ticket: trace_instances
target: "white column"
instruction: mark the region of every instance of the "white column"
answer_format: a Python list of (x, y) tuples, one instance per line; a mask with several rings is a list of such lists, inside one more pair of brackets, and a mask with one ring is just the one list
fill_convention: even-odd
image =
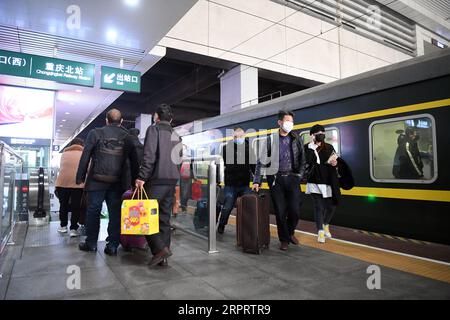
[(135, 128), (139, 129), (140, 131), (139, 138), (142, 142), (144, 141), (146, 132), (148, 127), (152, 125), (152, 120), (153, 122), (152, 115), (150, 114), (140, 114), (136, 119), (135, 124)]
[(221, 114), (223, 114), (241, 109), (258, 103), (258, 69), (244, 65), (240, 65), (227, 72), (221, 79)]

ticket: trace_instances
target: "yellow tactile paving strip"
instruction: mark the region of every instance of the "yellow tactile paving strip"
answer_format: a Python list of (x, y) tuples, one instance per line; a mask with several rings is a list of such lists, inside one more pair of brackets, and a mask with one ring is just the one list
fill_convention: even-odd
[[(353, 258), (374, 264), (387, 267), (401, 271), (413, 274), (448, 283), (450, 283), (450, 266), (447, 265), (398, 254), (360, 246), (353, 244), (327, 239), (326, 244), (318, 244), (316, 236), (302, 233), (297, 231), (297, 235), (302, 246), (307, 246)], [(273, 238), (277, 238), (277, 231), (276, 226), (271, 225), (270, 231)], [(235, 216), (230, 216), (229, 223), (235, 225)]]

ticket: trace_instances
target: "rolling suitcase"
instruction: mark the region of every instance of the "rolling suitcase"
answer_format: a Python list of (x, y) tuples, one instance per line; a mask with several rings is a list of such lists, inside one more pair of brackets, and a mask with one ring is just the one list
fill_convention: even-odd
[[(137, 249), (147, 251), (149, 248), (147, 241), (145, 237), (146, 236), (132, 235), (122, 235), (121, 233), (120, 238), (120, 243), (124, 251), (132, 251), (132, 249)], [(122, 196), (122, 201), (131, 199), (133, 192), (132, 190), (127, 190)]]
[(261, 195), (254, 193), (245, 195), (237, 199), (237, 209), (236, 224), (237, 228), (236, 233), (238, 246), (242, 247), (243, 251), (247, 253), (251, 253), (260, 254), (260, 248), (268, 248), (270, 243), (270, 229), (269, 214), (270, 202), (267, 195)]

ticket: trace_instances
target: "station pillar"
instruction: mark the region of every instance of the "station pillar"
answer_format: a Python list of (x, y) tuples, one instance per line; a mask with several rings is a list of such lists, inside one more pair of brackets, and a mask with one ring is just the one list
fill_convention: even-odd
[(221, 114), (223, 114), (245, 108), (258, 103), (258, 69), (244, 65), (239, 65), (224, 74), (221, 78)]
[(136, 119), (135, 124), (135, 128), (139, 129), (140, 131), (139, 138), (142, 142), (144, 141), (146, 132), (148, 127), (152, 125), (152, 115), (150, 114), (140, 114)]

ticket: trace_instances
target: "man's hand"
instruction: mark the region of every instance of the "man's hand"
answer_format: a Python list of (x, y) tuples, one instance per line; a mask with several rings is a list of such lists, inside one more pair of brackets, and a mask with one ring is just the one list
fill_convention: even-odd
[(145, 181), (137, 179), (136, 179), (135, 183), (135, 187), (138, 189), (144, 188), (143, 187), (145, 183)]
[(258, 184), (253, 184), (252, 189), (253, 191), (258, 192), (259, 192), (260, 188), (260, 185)]

